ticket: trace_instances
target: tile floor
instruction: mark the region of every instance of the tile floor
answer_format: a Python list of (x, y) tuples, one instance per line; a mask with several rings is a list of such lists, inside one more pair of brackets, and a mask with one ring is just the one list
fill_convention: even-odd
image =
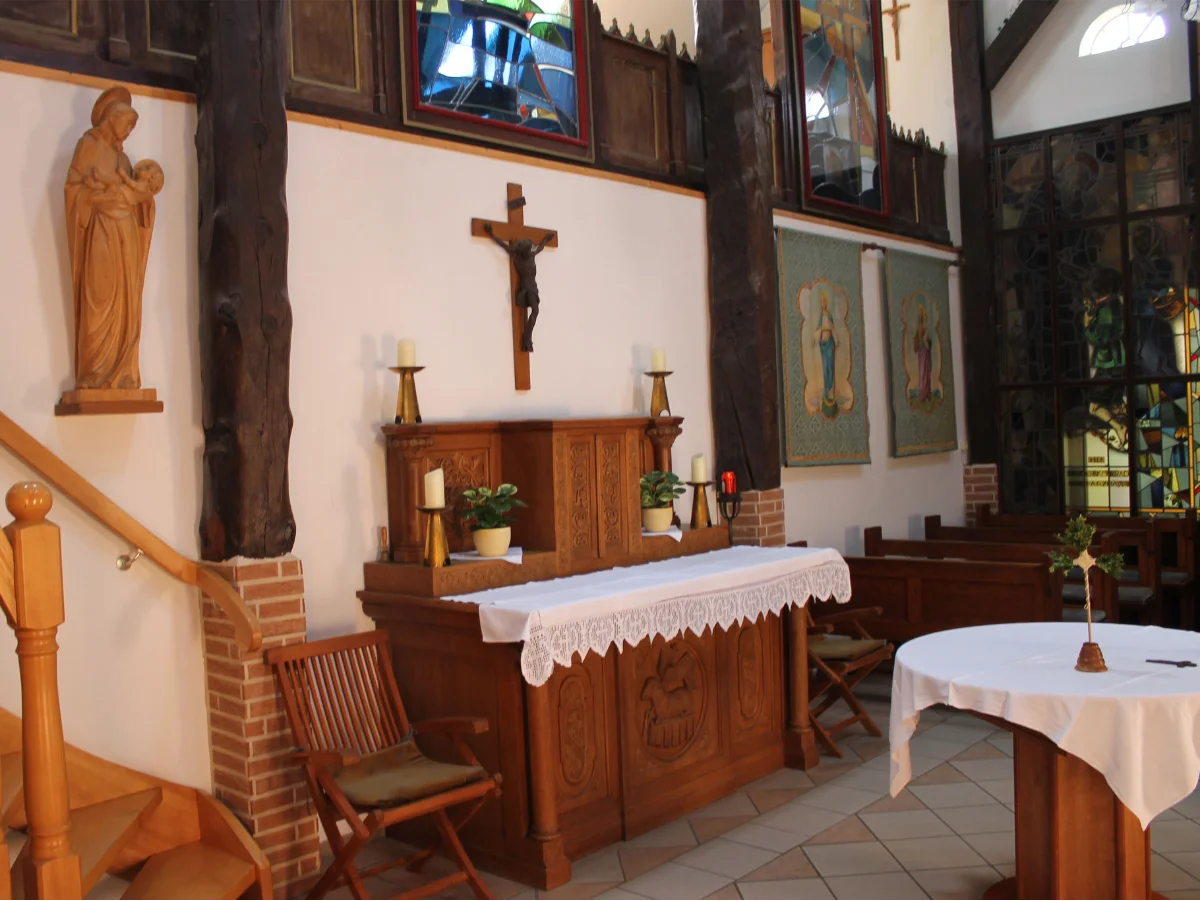
[[(825, 758), (813, 772), (780, 770), (696, 812), (629, 841), (607, 848), (573, 864), (573, 881), (553, 891), (541, 893), (501, 877), (485, 875), (496, 898), (629, 899), (981, 898), (988, 885), (1013, 872), (1014, 843), (1011, 741), (1007, 735), (962, 712), (942, 709), (925, 711), (912, 745), (915, 779), (897, 799), (887, 796), (888, 743), (855, 729), (844, 735), (844, 760)], [(1199, 791), (1157, 819), (1152, 830), (1154, 889), (1170, 898), (1200, 898), (1200, 795)], [(881, 673), (860, 685), (859, 696), (886, 734), (891, 680)], [(417, 880), (400, 869), (366, 881), (373, 898), (391, 898)], [(358, 861), (363, 868), (397, 853), (398, 846), (384, 839), (365, 848)], [(96, 899), (119, 898), (127, 882), (107, 876), (88, 897)], [(449, 871), (449, 863), (438, 859), (427, 868), (431, 875)], [(14, 858), (24, 836), (9, 832), (10, 852)], [(460, 885), (442, 897), (470, 898), (470, 891)], [(344, 887), (329, 898), (350, 898)]]
[[(947, 709), (925, 711), (912, 745), (915, 779), (897, 799), (887, 795), (889, 757), (886, 737), (875, 739), (856, 729), (845, 733), (843, 761), (827, 758), (810, 773), (782, 769), (694, 813), (634, 839), (607, 848), (573, 864), (573, 881), (551, 892), (538, 892), (500, 877), (485, 877), (497, 898), (634, 899), (980, 898), (988, 886), (1014, 871), (1012, 739), (970, 715)], [(1200, 791), (1155, 821), (1152, 833), (1154, 888), (1170, 898), (1200, 898)], [(890, 677), (880, 673), (860, 686), (859, 696), (887, 735)], [(368, 882), (373, 897), (389, 897), (411, 884), (410, 875), (395, 870)], [(385, 840), (363, 852), (370, 861), (395, 852)], [(443, 897), (473, 897), (462, 885)], [(332, 897), (350, 897), (343, 889)]]

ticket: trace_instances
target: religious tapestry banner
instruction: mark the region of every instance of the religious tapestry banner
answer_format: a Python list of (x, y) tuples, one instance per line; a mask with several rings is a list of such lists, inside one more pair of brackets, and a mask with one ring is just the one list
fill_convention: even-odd
[(777, 232), (777, 253), (779, 265), (785, 464), (789, 466), (811, 466), (870, 462), (864, 348), (860, 248), (858, 244), (780, 228)]
[(947, 452), (958, 447), (953, 373), (947, 261), (889, 249), (886, 253), (885, 307), (886, 313), (892, 414), (891, 419), (892, 453), (897, 457)]

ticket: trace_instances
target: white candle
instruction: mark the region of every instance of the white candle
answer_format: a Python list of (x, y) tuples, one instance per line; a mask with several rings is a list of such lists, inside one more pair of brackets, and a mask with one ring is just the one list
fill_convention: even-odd
[(401, 339), (397, 345), (397, 363), (398, 367), (415, 367), (415, 345), (413, 341), (409, 339)]
[(707, 471), (706, 460), (704, 454), (695, 454), (691, 460), (691, 481), (695, 483), (707, 482)]
[(656, 348), (652, 350), (650, 372), (666, 372), (665, 352), (664, 348)]
[(442, 469), (438, 468), (426, 473), (424, 479), (424, 506), (430, 508), (445, 508), (445, 500), (444, 475)]

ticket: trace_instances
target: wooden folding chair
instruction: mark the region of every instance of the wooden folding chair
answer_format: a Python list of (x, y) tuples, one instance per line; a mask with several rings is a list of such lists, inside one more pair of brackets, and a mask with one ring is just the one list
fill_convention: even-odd
[[(805, 614), (809, 618), (808, 661), (816, 676), (810, 682), (810, 721), (819, 742), (832, 756), (843, 757), (834, 737), (856, 723), (861, 723), (869, 734), (880, 738), (882, 732), (855, 696), (853, 690), (859, 682), (892, 656), (894, 648), (888, 641), (871, 638), (862, 624), (862, 619), (883, 614), (881, 606), (832, 613), (814, 618), (806, 607)], [(824, 726), (818, 718), (840, 699), (844, 700), (851, 711), (851, 716), (831, 726)], [(835, 629), (852, 635), (831, 634)]]
[[(427, 898), (465, 881), (479, 898), (492, 898), (456, 834), (487, 800), (500, 794), (501, 775), (488, 776), (462, 736), (486, 732), (489, 723), (483, 718), (451, 718), (412, 723), (407, 719), (392, 668), (385, 630), (272, 649), (264, 657), (275, 668), (283, 694), (288, 722), (299, 750), (292, 756), (304, 769), (310, 792), (335, 858), (308, 895), (318, 899), (343, 883), (360, 900), (368, 897), (362, 880), (401, 865), (416, 873), (444, 844), (460, 870), (393, 897)], [(359, 872), (353, 860), (369, 839), (389, 826), (423, 816), (432, 816), (438, 834), (429, 847)], [(449, 734), (466, 765), (439, 762), (423, 756), (416, 739), (427, 732)], [(457, 805), (468, 805), (453, 822), (446, 810)], [(349, 836), (343, 837), (337, 825), (343, 820), (352, 828)]]

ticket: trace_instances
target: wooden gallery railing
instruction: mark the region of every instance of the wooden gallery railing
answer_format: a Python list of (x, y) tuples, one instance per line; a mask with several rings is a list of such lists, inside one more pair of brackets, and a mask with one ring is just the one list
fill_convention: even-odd
[[(66, 759), (57, 678), (57, 630), (65, 619), (59, 526), (46, 519), (53, 501), (50, 491), (38, 482), (16, 483), (6, 494), (6, 507), (16, 521), (0, 531), (0, 606), (17, 637), (22, 703), (22, 757), (24, 801), (32, 869), (24, 881), (28, 898), (78, 898), (82, 896), (80, 858), (71, 848)], [(234, 625), (240, 646), (257, 651), (262, 641), (260, 624), (233, 587), (214, 571), (177, 553), (4, 415), (0, 413), (0, 442), (111, 531), (123, 538), (180, 581), (198, 587), (218, 605)], [(0, 898), (11, 898), (8, 848), (0, 831)]]

